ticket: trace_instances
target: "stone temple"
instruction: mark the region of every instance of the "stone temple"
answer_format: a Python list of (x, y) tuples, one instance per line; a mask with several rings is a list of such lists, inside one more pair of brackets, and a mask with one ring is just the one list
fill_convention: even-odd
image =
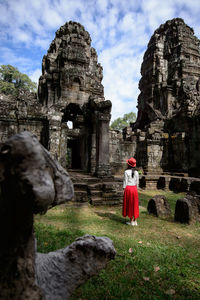
[[(51, 44), (47, 54), (43, 57), (42, 68), (42, 75), (39, 80), (39, 86), (38, 90), (39, 102), (47, 109), (47, 114), (52, 114), (49, 118), (49, 150), (56, 155), (64, 166), (66, 162), (66, 154), (68, 157), (68, 163), (67, 167), (71, 168), (80, 169), (99, 176), (110, 175), (108, 142), (109, 136), (109, 126), (111, 106), (111, 102), (104, 99), (104, 90), (101, 82), (103, 77), (101, 65), (97, 62), (97, 54), (94, 48), (91, 47), (91, 39), (88, 32), (80, 24), (73, 22), (68, 22), (56, 32), (56, 36)], [(67, 125), (69, 120), (73, 126), (70, 130)]]
[(34, 133), (40, 141), (61, 164), (69, 170), (78, 170), (80, 177), (74, 177), (75, 186), (82, 202), (92, 198), (98, 203), (114, 203), (114, 199), (119, 201), (119, 192), (121, 185), (121, 181), (117, 182), (116, 175), (122, 175), (128, 158), (134, 156), (137, 160), (137, 166), (142, 172), (140, 183), (142, 187), (153, 188), (178, 188), (184, 190), (189, 190), (194, 181), (198, 183), (200, 176), (200, 49), (200, 42), (194, 34), (193, 29), (186, 25), (183, 20), (178, 18), (166, 22), (155, 31), (150, 40), (141, 67), (140, 94), (138, 98), (138, 114), (136, 122), (123, 130), (123, 133), (108, 130), (111, 114), (111, 101), (104, 99), (104, 89), (102, 84), (103, 72), (102, 66), (98, 62), (98, 58), (95, 49), (91, 47), (91, 37), (81, 24), (71, 21), (63, 25), (56, 33), (55, 37), (42, 61), (42, 75), (39, 80), (38, 95), (21, 91), (16, 98), (0, 95), (0, 141), (4, 142), (7, 138), (15, 133), (28, 130)]

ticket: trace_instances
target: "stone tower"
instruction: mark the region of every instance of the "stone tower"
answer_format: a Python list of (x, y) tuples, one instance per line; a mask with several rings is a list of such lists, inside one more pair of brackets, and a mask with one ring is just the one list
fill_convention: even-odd
[[(110, 176), (109, 153), (109, 127), (111, 104), (109, 100), (105, 101), (104, 96), (104, 90), (101, 82), (103, 77), (102, 68), (97, 59), (97, 54), (94, 48), (91, 47), (91, 39), (89, 34), (80, 23), (70, 21), (61, 27), (56, 33), (56, 37), (52, 42), (47, 53), (43, 58), (42, 67), (42, 75), (39, 80), (39, 84), (38, 91), (39, 101), (46, 110), (49, 122), (49, 149), (60, 161), (65, 166), (68, 161), (67, 167), (86, 171), (99, 176)], [(68, 121), (72, 122), (72, 128), (67, 127)]]
[(147, 173), (166, 173), (173, 174), (174, 172), (191, 176), (200, 176), (200, 80), (200, 42), (194, 35), (193, 29), (186, 25), (182, 19), (177, 18), (168, 21), (157, 29), (154, 33), (149, 42), (146, 50), (141, 68), (141, 73), (142, 77), (139, 83), (139, 87), (141, 92), (138, 98), (138, 116), (133, 128), (137, 138), (136, 155), (139, 163)]
[(97, 54), (94, 48), (91, 47), (91, 39), (89, 34), (80, 23), (70, 21), (61, 27), (56, 33), (56, 37), (52, 42), (47, 53), (43, 58), (42, 65), (42, 75), (39, 80), (39, 101), (49, 107), (54, 104), (58, 104), (62, 106), (65, 106), (70, 103), (75, 103), (79, 105), (82, 105), (87, 102), (90, 97), (99, 101), (104, 101), (104, 90), (101, 82), (103, 77), (102, 69), (101, 65), (97, 62)]
[(149, 42), (148, 47), (144, 55), (143, 62), (141, 68), (141, 73), (142, 77), (139, 83), (139, 87), (141, 91), (138, 100), (138, 112), (137, 127), (141, 128), (153, 121), (157, 119), (163, 120), (170, 119), (176, 116), (180, 116), (191, 117), (199, 114), (200, 110), (200, 41), (194, 35), (193, 29), (186, 25), (182, 19), (177, 18), (167, 22), (159, 27), (154, 33)]

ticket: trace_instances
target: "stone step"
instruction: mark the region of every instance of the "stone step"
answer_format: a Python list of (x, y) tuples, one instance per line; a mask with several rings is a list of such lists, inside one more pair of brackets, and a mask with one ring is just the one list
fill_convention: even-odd
[(74, 196), (74, 201), (81, 202), (88, 202), (88, 192), (86, 191), (75, 191)]
[(96, 177), (88, 177), (87, 179), (86, 177), (86, 182), (90, 185), (94, 184), (98, 184), (101, 183), (100, 179)]
[(105, 192), (114, 191), (114, 190), (122, 188), (122, 182), (121, 184), (117, 182), (116, 182), (112, 181), (114, 182), (109, 182), (103, 183), (103, 189)]
[(101, 203), (101, 205), (117, 205), (121, 204), (118, 199), (114, 199), (112, 200), (107, 201), (109, 200), (104, 201), (106, 200), (103, 200)]
[(86, 184), (90, 185), (95, 184), (99, 184), (100, 182), (100, 180), (98, 178), (94, 177), (87, 177), (75, 176), (71, 176), (71, 175), (70, 173), (70, 177), (73, 183), (76, 184), (74, 183), (81, 184)]
[(74, 185), (75, 195), (73, 200), (80, 203), (84, 203), (88, 202), (94, 205), (100, 205), (104, 204), (107, 205), (120, 204), (123, 199), (122, 182), (121, 180), (115, 180), (114, 177), (112, 178), (101, 179), (84, 173), (80, 173), (75, 171), (70, 171), (69, 174), (71, 178)]
[(77, 191), (87, 191), (88, 189), (88, 185), (84, 183), (73, 183), (74, 187), (74, 190)]
[(91, 197), (102, 197), (102, 191), (100, 190), (91, 190), (90, 193)]
[(91, 197), (90, 202), (92, 205), (102, 205), (102, 198), (100, 197)]
[(90, 204), (95, 205), (93, 206), (108, 205), (118, 205), (122, 203), (118, 201), (120, 200), (119, 199), (105, 200), (101, 198), (93, 198), (90, 200)]
[(88, 188), (90, 191), (94, 190), (98, 190), (102, 189), (102, 183), (92, 183), (94, 184), (90, 184), (88, 187)]

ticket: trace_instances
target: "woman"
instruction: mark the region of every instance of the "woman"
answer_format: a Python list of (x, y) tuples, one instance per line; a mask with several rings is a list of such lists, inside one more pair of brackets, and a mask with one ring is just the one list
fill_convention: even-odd
[(130, 218), (130, 222), (125, 223), (133, 226), (137, 226), (137, 219), (139, 216), (139, 206), (138, 191), (137, 189), (139, 185), (139, 175), (135, 168), (136, 166), (136, 161), (132, 156), (128, 161), (127, 159), (128, 169), (124, 172), (123, 189), (124, 187), (123, 207), (123, 215), (124, 217), (128, 216)]

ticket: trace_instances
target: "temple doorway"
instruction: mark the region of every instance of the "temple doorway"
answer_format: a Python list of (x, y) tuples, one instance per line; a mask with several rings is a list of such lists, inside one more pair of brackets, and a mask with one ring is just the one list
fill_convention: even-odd
[(81, 149), (80, 140), (78, 139), (72, 138), (68, 138), (67, 141), (67, 164), (68, 168), (73, 169), (82, 169), (81, 155), (80, 150)]
[(69, 103), (63, 111), (64, 113), (62, 121), (67, 125), (66, 135), (67, 143), (66, 155), (67, 163), (67, 168), (72, 169), (82, 170), (88, 172), (88, 130), (83, 114), (82, 107), (75, 103)]

